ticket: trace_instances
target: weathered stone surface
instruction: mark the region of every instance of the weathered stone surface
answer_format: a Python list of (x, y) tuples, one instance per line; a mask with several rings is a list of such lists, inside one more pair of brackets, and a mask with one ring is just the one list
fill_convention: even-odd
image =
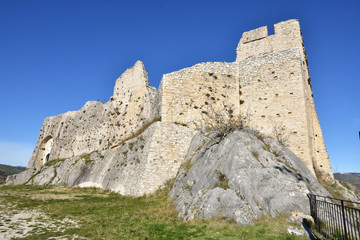
[(39, 137), (32, 156), (29, 162), (28, 167), (40, 166), (48, 161), (82, 155), (96, 150), (101, 151), (108, 149), (124, 140), (129, 138), (145, 125), (158, 117), (159, 111), (156, 101), (156, 89), (149, 86), (146, 70), (142, 62), (138, 61), (133, 67), (126, 70), (116, 82), (114, 90), (114, 94), (107, 103), (95, 101), (89, 101), (78, 111), (74, 111), (52, 117), (45, 118)]
[(124, 195), (139, 196), (153, 192), (166, 182), (166, 181), (175, 177), (179, 168), (182, 163), (193, 135), (194, 131), (186, 127), (170, 123), (163, 123), (158, 121), (154, 123), (138, 136), (122, 143), (112, 149), (101, 152), (93, 152), (89, 154), (74, 157), (63, 160), (55, 160), (51, 166), (52, 162), (35, 168), (29, 168), (20, 174), (11, 176), (7, 180), (7, 185), (17, 184), (52, 185), (58, 185), (65, 184), (70, 186), (91, 187), (96, 187), (110, 190)]
[(309, 213), (309, 201), (307, 195), (309, 193), (324, 195), (330, 195), (319, 183), (303, 162), (290, 151), (274, 140), (249, 129), (245, 131), (231, 133), (218, 144), (199, 135), (195, 136), (191, 144), (187, 157), (188, 164), (180, 170), (170, 194), (175, 201), (180, 218), (186, 219), (221, 216), (233, 219), (240, 225), (252, 224), (263, 212), (273, 215), (298, 211)]
[[(250, 123), (252, 127), (270, 136), (277, 137), (273, 132), (275, 124), (284, 127), (289, 135), (288, 147), (307, 165), (307, 171), (314, 173), (316, 169), (332, 178), (331, 168), (312, 97), (311, 83), (308, 71), (307, 61), (299, 24), (296, 19), (275, 24), (275, 34), (269, 37), (266, 26), (244, 33), (237, 48), (237, 58), (235, 62), (227, 63), (213, 62), (200, 64), (164, 75), (158, 91), (149, 85), (147, 73), (142, 62), (138, 61), (134, 66), (128, 69), (116, 80), (113, 95), (108, 102), (89, 101), (80, 110), (65, 113), (45, 119), (37, 142), (26, 172), (8, 179), (8, 184), (64, 184), (80, 186), (94, 186), (113, 190), (122, 194), (138, 196), (142, 194), (153, 192), (168, 179), (175, 176), (184, 157), (196, 128), (203, 125), (209, 112), (218, 110), (225, 115), (230, 107), (234, 112), (230, 113), (236, 117), (247, 111), (251, 116)], [(295, 181), (296, 176), (281, 164), (268, 166), (268, 161), (261, 163), (248, 157), (248, 152), (233, 153), (232, 159), (225, 162), (227, 167), (211, 164), (203, 169), (198, 169), (200, 174), (211, 166), (221, 172), (203, 176), (204, 186), (194, 185), (195, 189), (212, 188), (221, 174), (233, 179), (240, 177), (234, 173), (230, 173), (228, 167), (234, 165), (236, 169), (243, 172), (242, 179), (250, 185), (246, 187), (232, 179), (235, 188), (229, 189), (214, 188), (201, 194), (205, 197), (195, 201), (207, 210), (198, 214), (205, 218), (220, 210), (235, 219), (240, 224), (248, 222), (261, 211), (255, 207), (254, 202), (265, 203), (270, 214), (291, 209), (289, 201), (279, 200), (269, 202), (265, 199), (272, 199), (272, 192), (263, 185), (255, 185), (273, 178), (268, 184), (272, 189), (279, 185), (278, 196), (284, 199), (289, 197), (280, 191), (288, 192), (293, 188), (296, 196), (295, 185), (302, 189), (311, 189), (302, 179)], [(261, 188), (263, 198), (245, 202), (239, 195), (240, 190), (246, 194), (253, 191), (257, 198)], [(275, 149), (290, 154), (269, 140), (269, 144)], [(270, 153), (260, 153), (259, 159), (272, 158)], [(195, 153), (198, 146), (195, 139), (189, 151)], [(261, 144), (254, 142), (253, 151), (258, 151)], [(289, 176), (289, 187), (280, 184)], [(233, 213), (234, 204), (243, 210)], [(192, 214), (188, 213), (183, 218), (191, 218)], [(296, 207), (299, 202), (294, 198)], [(215, 146), (207, 146), (214, 150)]]
[(275, 35), (268, 36), (267, 27), (263, 27), (244, 33), (237, 48), (237, 60), (232, 63), (223, 63), (215, 62), (203, 63), (171, 73), (165, 74), (159, 88), (161, 92), (161, 116), (163, 121), (183, 124), (193, 128), (204, 123), (204, 119), (209, 111), (223, 111), (226, 106), (231, 107), (235, 115), (247, 112), (251, 115), (251, 127), (275, 138), (274, 127), (283, 128), (288, 140), (288, 146), (297, 156), (303, 160), (311, 172), (315, 175), (315, 169), (332, 178), (333, 177), (329, 159), (315, 108), (307, 60), (299, 22), (293, 19), (273, 25), (275, 26)]

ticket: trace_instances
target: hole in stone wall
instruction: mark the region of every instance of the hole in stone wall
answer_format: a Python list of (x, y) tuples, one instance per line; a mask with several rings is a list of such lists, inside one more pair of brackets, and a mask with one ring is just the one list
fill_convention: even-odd
[(290, 95), (293, 95), (293, 92), (291, 92)]
[(273, 24), (272, 26), (271, 24), (268, 28), (267, 26), (268, 30), (268, 36), (276, 34), (275, 33)]
[(49, 159), (51, 151), (53, 144), (53, 138), (50, 136), (49, 136), (45, 138), (42, 143), (39, 152), (38, 150), (37, 159), (35, 165), (38, 166), (45, 164)]
[(323, 165), (320, 165), (320, 167), (323, 167)]

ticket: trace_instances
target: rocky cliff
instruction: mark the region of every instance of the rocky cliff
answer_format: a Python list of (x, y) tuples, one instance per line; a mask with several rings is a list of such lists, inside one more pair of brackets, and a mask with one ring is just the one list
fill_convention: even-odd
[(203, 218), (219, 216), (235, 220), (238, 225), (250, 225), (264, 213), (270, 214), (274, 216), (280, 213), (288, 213), (296, 211), (310, 214), (308, 193), (326, 196), (331, 196), (319, 183), (303, 162), (291, 151), (274, 140), (252, 129), (246, 129), (232, 133), (218, 143), (206, 138), (201, 134), (197, 134), (193, 139), (189, 150), (186, 156), (187, 162), (180, 170), (170, 194), (171, 198), (175, 199), (175, 204), (181, 218), (188, 220), (198, 217)]

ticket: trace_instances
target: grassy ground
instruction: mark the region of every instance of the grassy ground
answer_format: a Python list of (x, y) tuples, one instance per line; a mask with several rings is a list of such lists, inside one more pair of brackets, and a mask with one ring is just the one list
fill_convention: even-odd
[[(67, 238), (92, 239), (305, 239), (286, 234), (288, 224), (286, 220), (287, 216), (282, 216), (275, 218), (264, 216), (259, 222), (252, 226), (239, 227), (234, 222), (219, 218), (203, 220), (196, 220), (185, 222), (177, 218), (177, 213), (171, 200), (167, 197), (169, 189), (165, 189), (149, 196), (136, 198), (120, 196), (120, 195), (96, 189), (86, 189), (65, 187), (33, 186), (0, 186), (0, 195), (1, 215), (0, 224), (2, 236), (10, 236), (11, 231), (16, 230), (18, 233), (17, 237), (26, 237), (26, 239), (47, 239), (51, 237), (67, 236)], [(36, 221), (27, 215), (22, 221), (30, 223), (26, 231), (21, 229), (21, 223), (11, 223), (14, 219), (10, 217), (17, 213), (27, 213), (35, 217), (34, 211), (39, 213)], [(52, 228), (46, 225), (52, 223)]]

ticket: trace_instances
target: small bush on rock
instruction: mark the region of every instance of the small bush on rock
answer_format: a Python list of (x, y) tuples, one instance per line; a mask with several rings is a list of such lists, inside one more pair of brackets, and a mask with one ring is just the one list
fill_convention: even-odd
[(234, 106), (227, 106), (223, 104), (223, 107), (215, 109), (210, 103), (207, 107), (208, 107), (208, 111), (203, 111), (202, 125), (200, 126), (196, 123), (194, 123), (197, 129), (207, 137), (214, 141), (218, 143), (222, 140), (229, 134), (237, 130), (241, 130), (248, 126), (250, 121), (251, 115), (249, 109), (244, 113), (240, 111), (237, 115), (234, 111)]

